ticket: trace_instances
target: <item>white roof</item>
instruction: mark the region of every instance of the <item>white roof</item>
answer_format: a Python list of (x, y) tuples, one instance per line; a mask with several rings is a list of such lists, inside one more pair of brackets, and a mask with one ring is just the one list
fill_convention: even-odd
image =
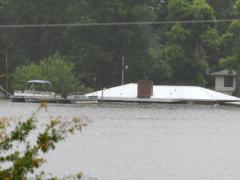
[[(240, 99), (236, 97), (228, 95), (211, 90), (204, 88), (196, 86), (172, 86), (154, 85), (153, 90), (153, 95), (149, 98), (141, 98), (141, 100), (144, 100), (154, 102), (160, 102), (185, 101), (240, 101)], [(137, 84), (133, 83), (129, 84), (128, 84), (111, 88), (94, 92), (86, 95), (90, 96), (94, 95), (101, 99), (103, 93), (103, 99), (108, 100), (117, 100), (115, 101), (121, 100), (125, 101), (129, 100), (132, 101), (136, 100), (135, 101), (139, 100), (139, 98), (137, 98)]]
[(223, 70), (211, 73), (210, 75), (215, 76), (237, 76), (237, 75), (236, 71), (233, 70), (231, 71), (227, 69), (225, 69)]

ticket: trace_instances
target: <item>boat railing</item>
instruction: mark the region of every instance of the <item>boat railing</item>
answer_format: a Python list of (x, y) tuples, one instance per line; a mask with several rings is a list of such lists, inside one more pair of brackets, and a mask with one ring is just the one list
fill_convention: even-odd
[(98, 97), (96, 96), (87, 96), (85, 93), (81, 92), (71, 92), (67, 97), (67, 99), (74, 100), (87, 101), (91, 100), (89, 101), (94, 101), (98, 99)]
[(55, 98), (56, 96), (57, 95), (53, 92), (41, 91), (25, 90), (23, 91), (14, 91), (14, 95), (16, 96), (31, 97), (44, 97)]

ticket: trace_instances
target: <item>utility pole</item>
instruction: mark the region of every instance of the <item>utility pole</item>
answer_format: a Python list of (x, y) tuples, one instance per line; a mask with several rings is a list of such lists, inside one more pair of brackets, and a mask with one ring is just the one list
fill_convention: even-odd
[(8, 52), (6, 47), (5, 56), (5, 69), (6, 67), (5, 72), (5, 84), (6, 88), (5, 86), (6, 91), (8, 91)]
[(125, 64), (125, 58), (126, 57), (122, 56), (122, 85), (124, 85), (124, 78)]

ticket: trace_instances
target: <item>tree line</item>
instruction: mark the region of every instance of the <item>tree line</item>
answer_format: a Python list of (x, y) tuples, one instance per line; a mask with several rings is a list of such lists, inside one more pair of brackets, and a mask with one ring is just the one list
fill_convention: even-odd
[[(8, 56), (9, 83), (19, 83), (13, 78), (17, 68), (34, 64), (39, 64), (42, 60), (53, 56), (57, 53), (74, 66), (72, 71), (76, 80), (88, 87), (99, 89), (105, 87), (109, 87), (121, 84), (122, 57), (125, 56), (125, 62), (128, 68), (125, 72), (125, 83), (133, 82), (146, 77), (153, 80), (157, 84), (195, 85), (212, 86), (212, 82), (207, 74), (226, 67), (240, 71), (239, 59), (240, 33), (240, 20), (218, 22), (217, 20), (238, 19), (240, 15), (240, 0), (119, 0), (50, 0), (0, 0), (0, 25), (63, 24), (79, 24), (98, 23), (98, 26), (68, 26), (14, 27), (0, 27), (0, 76), (6, 72), (5, 64), (6, 52)], [(116, 23), (134, 22), (152, 22), (165, 22), (166, 23), (152, 24), (137, 24), (121, 25)], [(115, 23), (117, 24), (105, 26), (100, 23)], [(192, 23), (182, 23), (190, 20)]]

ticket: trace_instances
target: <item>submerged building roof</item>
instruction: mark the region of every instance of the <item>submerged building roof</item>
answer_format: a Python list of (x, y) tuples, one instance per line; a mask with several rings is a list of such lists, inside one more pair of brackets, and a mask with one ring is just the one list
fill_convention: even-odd
[(225, 70), (218, 71), (210, 74), (212, 76), (237, 76), (237, 75), (236, 71), (233, 70), (231, 71), (227, 69), (223, 69)]
[(137, 93), (138, 85), (134, 83), (130, 83), (132, 84), (128, 84), (111, 88), (98, 91), (88, 94), (86, 95), (91, 96), (98, 96), (98, 99), (102, 99), (108, 101), (132, 101), (139, 102), (137, 101), (156, 102), (171, 102), (192, 101), (215, 102), (225, 102), (240, 101), (240, 99), (236, 97), (228, 95), (211, 90), (204, 88), (196, 86), (172, 86), (154, 85), (153, 88), (153, 95), (149, 98), (139, 98), (137, 97)]

